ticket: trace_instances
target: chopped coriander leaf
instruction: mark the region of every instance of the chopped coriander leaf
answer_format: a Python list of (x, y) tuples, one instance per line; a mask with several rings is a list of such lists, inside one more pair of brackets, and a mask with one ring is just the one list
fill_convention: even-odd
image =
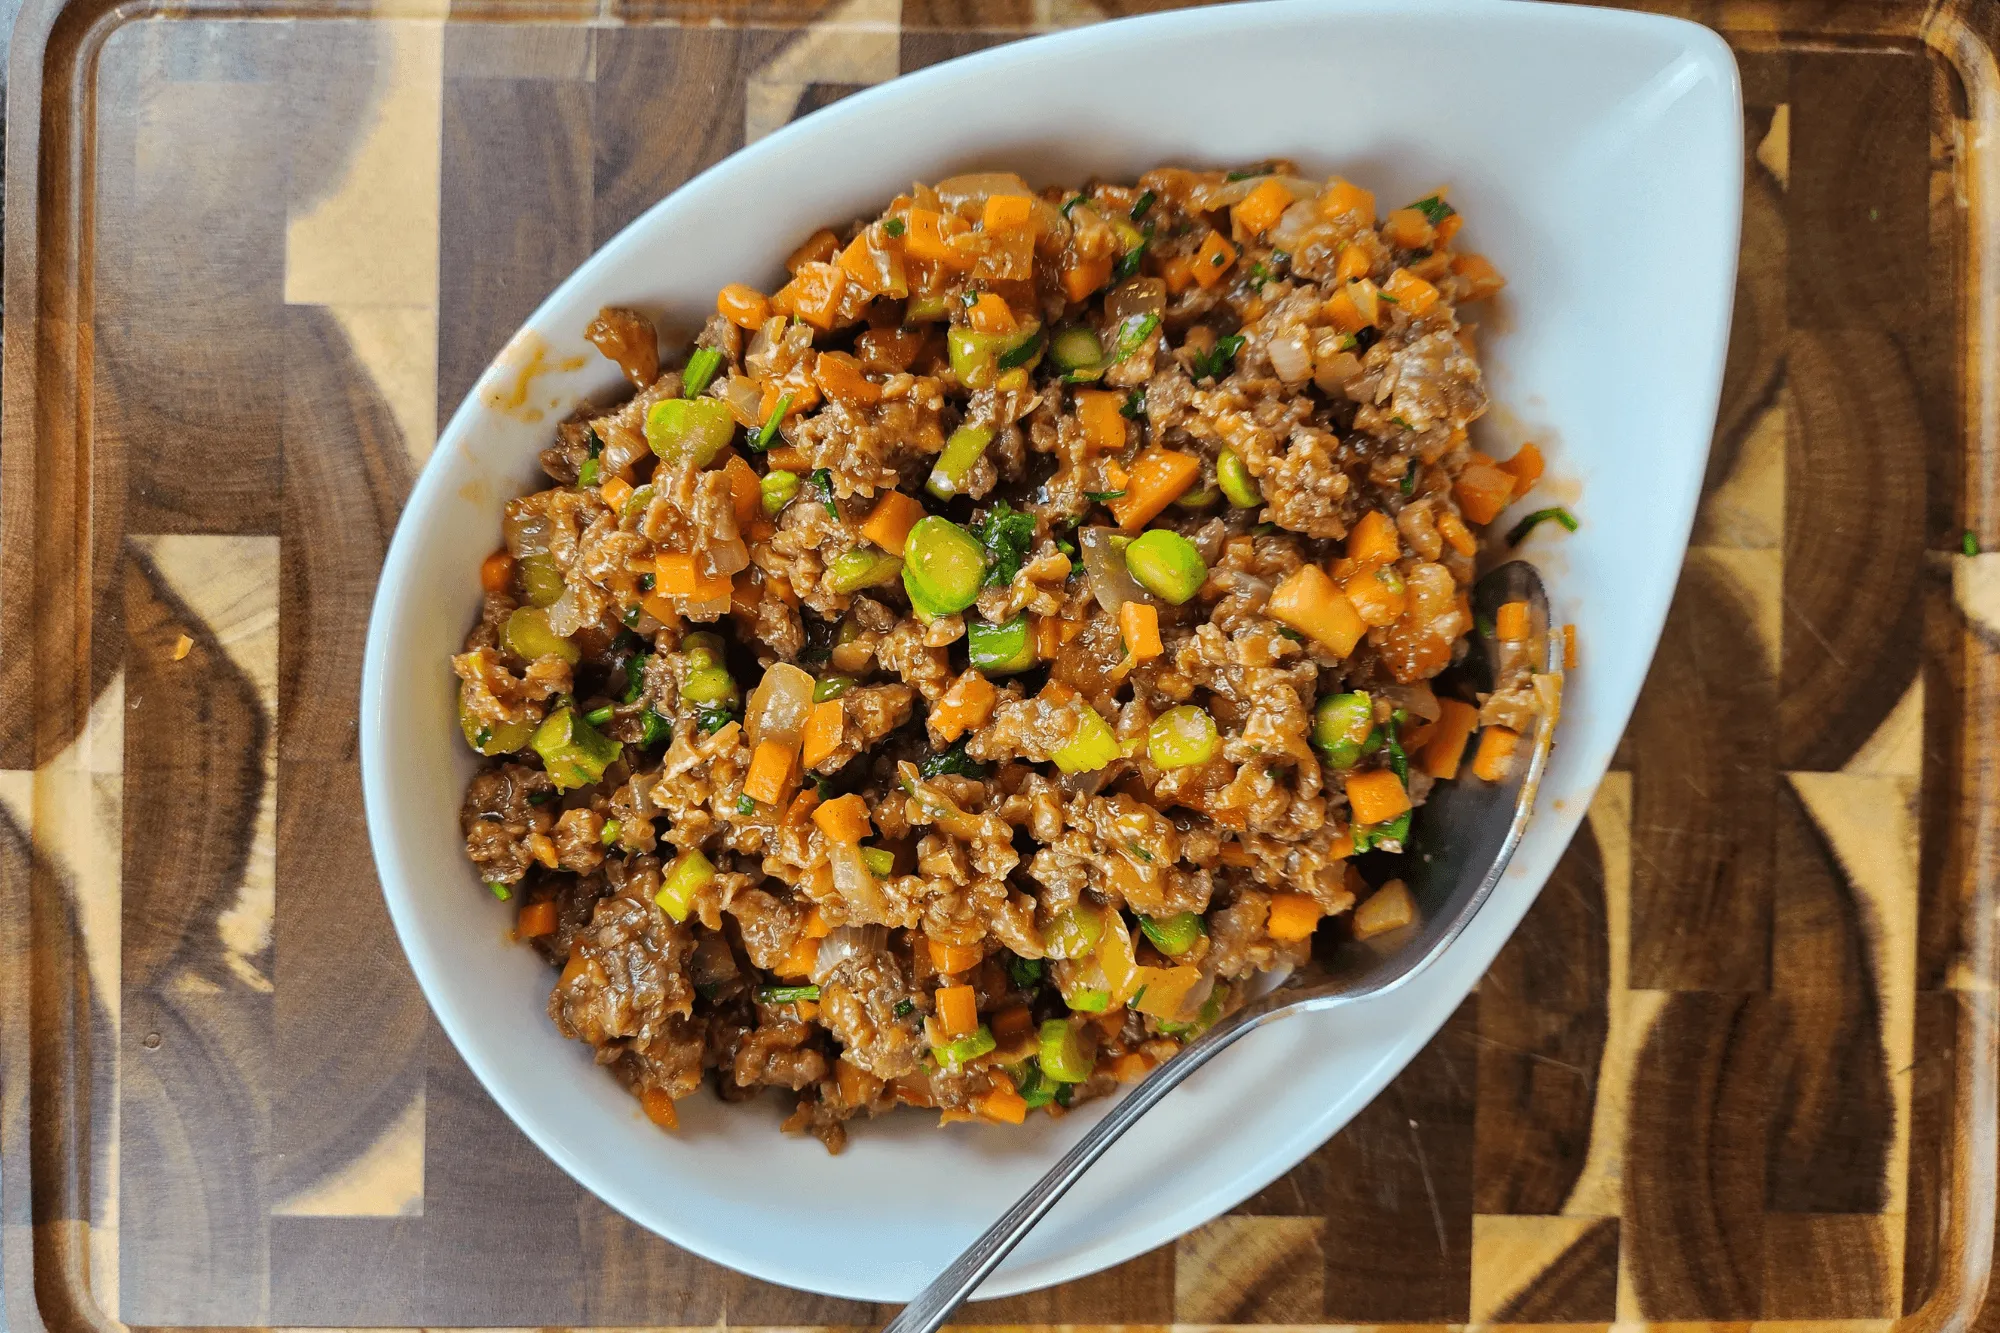
[(699, 706), (696, 710), (696, 726), (703, 735), (711, 735), (735, 719), (732, 710), (727, 707), (713, 706)]
[(596, 433), (594, 428), (589, 428), (588, 434), (587, 459), (600, 459), (603, 449), (603, 443), (601, 439)]
[(1456, 211), (1452, 206), (1435, 194), (1414, 202), (1410, 207), (1424, 215), (1428, 222), (1435, 226), (1447, 217), (1452, 216)]
[(1272, 251), (1271, 259), (1274, 264), (1289, 264), (1291, 259), (1290, 253), (1281, 249)]
[(736, 813), (743, 815), (753, 815), (756, 810), (756, 802), (747, 795), (740, 795), (735, 804)]
[(1120, 410), (1121, 415), (1133, 420), (1138, 420), (1144, 415), (1146, 408), (1146, 392), (1144, 386), (1131, 390)]
[(929, 778), (944, 775), (950, 775), (980, 778), (985, 777), (986, 769), (984, 765), (968, 756), (966, 752), (966, 738), (962, 737), (946, 750), (928, 755), (919, 763), (918, 770), (921, 777)]
[(801, 985), (767, 986), (758, 989), (757, 998), (760, 1003), (770, 1004), (793, 1003), (803, 1001), (817, 1001), (820, 997), (820, 987), (814, 983)]
[(1253, 283), (1260, 286), (1272, 279), (1272, 274), (1262, 261), (1258, 260), (1252, 263), (1247, 272), (1248, 279)]
[(621, 702), (629, 704), (638, 701), (644, 690), (644, 673), (652, 655), (642, 652), (632, 654), (625, 664), (626, 686), (621, 696)]
[(1113, 363), (1122, 362), (1136, 353), (1159, 327), (1162, 320), (1157, 313), (1149, 313), (1142, 316), (1136, 315), (1126, 317), (1120, 324), (1114, 350)]
[(512, 896), (512, 891), (508, 884), (500, 881), (489, 881), (486, 886), (495, 898), (503, 902), (511, 900)]
[(484, 750), (486, 746), (490, 744), (492, 737), (492, 727), (482, 725), (475, 736), (475, 747)]
[(1417, 472), (1415, 466), (1410, 466), (1406, 471), (1399, 483), (1399, 492), (1406, 497), (1414, 494), (1417, 478)]
[(1115, 263), (1113, 271), (1113, 280), (1121, 282), (1133, 277), (1138, 271), (1155, 230), (1150, 223), (1143, 228), (1141, 239), (1126, 250)]
[(1973, 556), (1980, 554), (1980, 544), (1975, 534), (1971, 530), (1967, 530), (1962, 534), (1961, 548), (1964, 555)]
[(671, 736), (671, 723), (668, 718), (654, 710), (648, 708), (642, 715), (641, 721), (642, 727), (641, 746), (650, 748)]
[(636, 627), (639, 622), (641, 610), (637, 605), (626, 608), (621, 617), (621, 622), (629, 628)]
[(1400, 304), (1400, 299), (1384, 291), (1378, 289), (1376, 295), (1378, 300), (1385, 301), (1391, 304)]
[(1227, 174), (1226, 179), (1229, 183), (1271, 174), (1271, 169), (1268, 163), (1249, 168), (1233, 171)]
[(651, 573), (642, 573), (639, 577), (637, 583), (638, 589), (642, 594), (651, 593), (655, 589), (657, 580), (655, 575)]
[(1194, 355), (1194, 377), (1199, 380), (1205, 378), (1219, 380), (1227, 376), (1233, 368), (1235, 357), (1247, 340), (1240, 334), (1233, 334), (1219, 339), (1209, 351)]
[(827, 468), (818, 468), (810, 474), (809, 481), (814, 488), (819, 491), (824, 506), (829, 516), (838, 519), (839, 513), (834, 494), (834, 485), (831, 471)]
[(780, 396), (770, 416), (756, 434), (749, 441), (749, 446), (753, 451), (762, 452), (768, 450), (777, 434), (780, 423), (790, 408), (794, 397), (790, 392)]
[(1068, 218), (1077, 206), (1085, 202), (1085, 196), (1079, 193), (1072, 196), (1062, 204), (1059, 211), (1063, 217)]
[(1033, 542), (1036, 525), (1034, 515), (1013, 509), (1006, 501), (999, 501), (974, 520), (970, 531), (986, 552), (988, 563), (984, 586), (1004, 587), (1012, 584)]
[(1124, 489), (1119, 490), (1097, 491), (1086, 491), (1085, 495), (1087, 499), (1097, 503), (1106, 503), (1124, 497), (1127, 493)]
[(1034, 334), (1017, 345), (1000, 354), (994, 362), (996, 369), (1003, 372), (1027, 365), (1042, 353), (1045, 340), (1043, 333), (1037, 330)]
[(553, 791), (535, 792), (527, 797), (528, 803), (533, 806), (540, 806), (555, 798), (557, 793)]
[(1210, 261), (1212, 267), (1222, 268), (1228, 261), (1228, 256), (1220, 251), (1212, 254)]
[(687, 398), (699, 397), (713, 380), (723, 361), (722, 353), (718, 349), (703, 346), (692, 353), (683, 371), (683, 396)]
[(1534, 528), (1547, 521), (1554, 521), (1568, 531), (1575, 532), (1579, 526), (1578, 520), (1565, 508), (1558, 506), (1536, 511), (1526, 516), (1508, 532), (1507, 537), (1508, 545), (1517, 545), (1527, 537)]
[(1284, 637), (1300, 642), (1305, 642), (1305, 636), (1300, 632), (1288, 626), (1280, 626), (1279, 633)]
[(908, 1016), (914, 1010), (915, 1006), (912, 1000), (905, 998), (897, 1002), (893, 1009), (894, 1016), (899, 1018)]
[(883, 224), (884, 233), (892, 238), (900, 237), (905, 233), (906, 225), (901, 218), (889, 218)]
[(1391, 417), (1392, 422), (1406, 430), (1413, 430), (1414, 428), (1408, 421), (1399, 415)]
[(1157, 199), (1157, 195), (1155, 191), (1148, 189), (1141, 193), (1131, 208), (1129, 215), (1134, 223), (1142, 221)]
[(1031, 991), (1042, 985), (1046, 966), (1042, 960), (1024, 958), (1009, 954), (1006, 966), (1009, 978), (1018, 990)]

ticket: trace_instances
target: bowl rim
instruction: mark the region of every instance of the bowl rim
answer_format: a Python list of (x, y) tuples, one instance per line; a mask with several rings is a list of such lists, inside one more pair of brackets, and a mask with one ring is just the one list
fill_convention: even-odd
[[(804, 1285), (761, 1250), (707, 1233), (697, 1236), (658, 1217), (639, 1218), (595, 1178), (600, 1173), (525, 1109), (470, 1035), (473, 1019), (452, 999), (444, 965), (425, 945), (415, 921), (410, 878), (386, 830), (399, 819), (379, 776), (390, 756), (383, 721), (393, 627), (399, 602), (419, 569), (412, 516), (432, 510), (453, 485), (446, 457), (484, 415), (481, 392), (520, 334), (540, 326), (595, 276), (623, 265), (660, 213), (685, 191), (721, 189), (764, 157), (851, 120), (873, 117), (881, 104), (930, 98), (934, 90), (1050, 50), (1108, 50), (1138, 33), (1154, 39), (1189, 38), (1221, 27), (1360, 13), (1370, 17), (1506, 13), (1605, 32), (1674, 32), (1686, 51), (1726, 86), (1738, 128), (1733, 146), (1740, 201), (1742, 98), (1738, 66), (1724, 39), (1700, 23), (1668, 15), (1524, 0), (1252, 0), (1248, 3), (1136, 15), (1010, 41), (900, 75), (790, 122), (694, 175), (648, 207), (597, 248), (541, 300), (474, 383), (442, 429), (405, 502), (381, 567), (368, 621), (359, 706), (359, 760), (368, 836), (392, 924), (430, 1010), (479, 1084), (533, 1145), (593, 1196), (676, 1245), (756, 1278), (849, 1299), (898, 1301), (863, 1273), (844, 1286)], [(1088, 1275), (1167, 1243), (1264, 1188), (1335, 1132), (1336, 1105), (1301, 1125), (1287, 1143), (1306, 1142), (1305, 1151), (1268, 1153), (1257, 1168), (1169, 1210), (1065, 1253), (1064, 1261), (1024, 1269), (1003, 1265), (981, 1289), (978, 1300), (1022, 1293)], [(1728, 342), (1734, 274), (1732, 253), (1714, 346), (1710, 399), (1719, 397)], [(1366, 1081), (1386, 1084), (1410, 1057), (1392, 1053), (1369, 1071)], [(1726, 223), (1732, 239), (1740, 230), (1740, 202)], [(1582, 790), (1594, 790), (1606, 766), (1599, 763)], [(1413, 1052), (1431, 1040), (1436, 1024), (1409, 1048)]]

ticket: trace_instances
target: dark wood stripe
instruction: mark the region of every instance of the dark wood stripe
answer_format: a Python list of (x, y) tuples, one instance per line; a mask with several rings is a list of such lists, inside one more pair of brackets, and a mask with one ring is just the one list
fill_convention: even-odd
[(1746, 434), (1773, 402), (1781, 385), (1786, 328), (1787, 260), (1784, 188), (1756, 159), (1756, 152), (1778, 115), (1775, 102), (1745, 106), (1745, 166), (1741, 248), (1724, 381), (1707, 471), (1705, 492), (1731, 474)]
[(1619, 1249), (1619, 1220), (1612, 1217), (1597, 1221), (1494, 1314), (1492, 1322), (1499, 1324), (1542, 1324), (1611, 1322), (1616, 1316), (1617, 1281)]
[(1752, 592), (1734, 584), (1713, 564), (1697, 558), (1685, 568), (1647, 683), (1634, 715), (1631, 942), (1631, 986), (1640, 990), (1757, 990), (1768, 982), (1772, 858), (1772, 807), (1778, 780), (1772, 764), (1778, 693), (1753, 621)]
[(949, 30), (923, 30), (906, 25), (901, 32), (899, 55), (899, 71), (906, 73), (962, 55), (1005, 44), (1019, 35), (993, 31)]
[(1044, 1290), (979, 1304), (966, 1312), (980, 1324), (1064, 1325), (1087, 1323), (1167, 1324), (1174, 1319), (1174, 1249), (1170, 1244), (1091, 1276)]
[(1949, 567), (1927, 568), (1920, 589), (1923, 606), (1921, 678), (1924, 690), (1923, 742), (1918, 815), (1919, 864), (1915, 985), (1920, 992), (1954, 985), (1952, 974), (1961, 946), (1962, 919), (1974, 900), (1979, 880), (1967, 860), (1972, 850), (1969, 836), (1983, 816), (1966, 798), (1966, 745), (1980, 745), (1980, 735), (1965, 716), (1968, 656), (1977, 640), (1969, 637), (1966, 617), (1955, 604)]
[(1765, 1219), (1763, 1291), (1765, 1319), (1872, 1319), (1892, 1316), (1886, 1219), (1872, 1216), (1788, 1215), (1774, 1213)]
[(1479, 985), (1478, 1110), (1475, 1128), (1474, 1211), (1481, 1214), (1554, 1214), (1560, 1212), (1582, 1170), (1588, 1151), (1608, 1020), (1609, 946), (1605, 915), (1603, 868), (1593, 830), (1584, 823), (1538, 899)]
[(1909, 1157), (1906, 1175), (1902, 1314), (1913, 1314), (1930, 1298), (1941, 1278), (1946, 1256), (1941, 1253), (1940, 1229), (1950, 1197), (1957, 1069), (1960, 996), (1950, 993), (1927, 992), (1916, 995), (1910, 1102)]

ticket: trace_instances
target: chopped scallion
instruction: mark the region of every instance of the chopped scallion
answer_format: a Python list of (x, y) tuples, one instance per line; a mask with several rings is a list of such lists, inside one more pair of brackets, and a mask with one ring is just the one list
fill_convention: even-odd
[(757, 998), (760, 1003), (769, 1004), (793, 1003), (803, 1001), (817, 1001), (820, 997), (820, 987), (815, 984), (772, 986), (761, 987), (757, 992)]
[(793, 396), (790, 392), (780, 396), (770, 416), (749, 443), (754, 452), (763, 452), (768, 450), (777, 434), (780, 423), (789, 410), (793, 401)]
[(721, 351), (711, 347), (700, 347), (692, 353), (683, 371), (683, 396), (687, 398), (698, 398), (709, 385), (722, 364), (723, 358)]
[(1579, 526), (1578, 520), (1565, 508), (1558, 506), (1539, 510), (1527, 515), (1506, 534), (1509, 545), (1518, 545), (1539, 525), (1547, 521), (1554, 521), (1568, 531), (1575, 532)]

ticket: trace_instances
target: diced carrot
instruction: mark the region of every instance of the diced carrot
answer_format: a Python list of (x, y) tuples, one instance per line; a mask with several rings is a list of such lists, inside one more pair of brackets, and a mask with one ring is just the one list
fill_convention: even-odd
[(872, 831), (867, 805), (862, 797), (852, 792), (821, 803), (813, 812), (813, 819), (817, 827), (832, 841), (859, 845)]
[(1272, 895), (1266, 926), (1267, 933), (1274, 939), (1290, 942), (1310, 938), (1324, 914), (1316, 900), (1305, 894), (1293, 892), (1280, 892)]
[(1013, 1090), (997, 1088), (984, 1094), (975, 1100), (975, 1108), (983, 1118), (997, 1122), (1015, 1125), (1023, 1124), (1029, 1108), (1024, 1098)]
[(626, 502), (631, 497), (634, 488), (624, 478), (613, 475), (600, 486), (600, 496), (615, 513), (621, 513)]
[(1454, 492), (1466, 517), (1476, 524), (1491, 523), (1511, 501), (1514, 488), (1514, 477), (1493, 464), (1474, 461), (1466, 465), (1454, 484)]
[(1205, 288), (1214, 286), (1238, 257), (1236, 247), (1219, 233), (1211, 230), (1204, 239), (1194, 256), (1193, 275), (1195, 282)]
[(1529, 604), (1524, 601), (1510, 601), (1500, 606), (1495, 616), (1496, 637), (1503, 642), (1521, 642), (1529, 638), (1530, 628)]
[(884, 1083), (880, 1078), (861, 1069), (844, 1059), (835, 1060), (836, 1082), (841, 1104), (850, 1107), (866, 1106), (882, 1093)]
[(789, 979), (805, 978), (811, 976), (819, 951), (819, 942), (802, 935), (773, 970), (777, 975)]
[(1061, 649), (1060, 628), (1060, 617), (1052, 615), (1036, 617), (1033, 624), (1037, 657), (1045, 661), (1053, 661)]
[(810, 1022), (817, 1018), (819, 1011), (819, 1004), (814, 1001), (797, 1001), (794, 1006), (797, 1017), (803, 1022)]
[(1434, 285), (1405, 268), (1397, 268), (1383, 284), (1382, 292), (1397, 301), (1407, 313), (1413, 316), (1420, 316), (1429, 312), (1438, 302), (1440, 294)]
[(1498, 725), (1486, 727), (1480, 734), (1479, 743), (1472, 765), (1472, 773), (1483, 780), (1496, 782), (1505, 777), (1519, 738), (1518, 732)]
[(979, 294), (967, 314), (968, 322), (976, 332), (990, 334), (1005, 334), (1017, 331), (1019, 326), (1017, 320), (1005, 299), (991, 291)]
[(996, 702), (996, 691), (984, 675), (976, 670), (968, 669), (948, 689), (930, 716), (930, 725), (937, 735), (949, 743), (955, 741), (966, 732), (984, 725), (991, 716)]
[(1532, 441), (1522, 444), (1513, 457), (1497, 465), (1513, 476), (1516, 481), (1515, 491), (1517, 495), (1524, 494), (1539, 481), (1545, 471), (1545, 460), (1539, 448)]
[(955, 974), (967, 971), (978, 966), (985, 956), (983, 951), (977, 944), (969, 945), (950, 944), (925, 936), (926, 944), (933, 967), (941, 974)]
[(1370, 268), (1370, 258), (1360, 245), (1351, 243), (1342, 249), (1337, 262), (1335, 276), (1335, 283), (1344, 283), (1356, 278), (1369, 276)]
[(644, 1114), (660, 1128), (671, 1131), (678, 1129), (678, 1117), (673, 1097), (660, 1087), (645, 1087), (639, 1096)]
[(813, 906), (801, 928), (804, 937), (810, 939), (822, 939), (830, 935), (832, 927), (818, 906)]
[(1437, 517), (1436, 526), (1446, 542), (1461, 555), (1470, 556), (1477, 551), (1477, 539), (1457, 515), (1446, 510), (1440, 512)]
[(794, 301), (796, 294), (796, 284), (788, 282), (771, 294), (767, 301), (771, 314), (789, 319), (794, 314)]
[(984, 204), (982, 220), (983, 229), (990, 233), (1008, 232), (1026, 225), (1033, 215), (1033, 203), (1025, 196), (1007, 195), (988, 196)]
[(1453, 212), (1434, 225), (1434, 247), (1440, 250), (1447, 246), (1463, 225), (1463, 215)]
[(753, 331), (759, 329), (772, 313), (770, 302), (764, 295), (742, 283), (730, 283), (719, 290), (717, 298), (717, 310), (725, 319), (743, 329)]
[(949, 237), (961, 227), (955, 216), (947, 220), (945, 216), (930, 210), (912, 208), (909, 213), (904, 241), (905, 253), (914, 258), (962, 268), (964, 259), (949, 243)]
[(1149, 603), (1134, 600), (1122, 603), (1119, 614), (1119, 622), (1127, 656), (1134, 662), (1144, 662), (1160, 656), (1163, 650), (1159, 629), (1158, 609)]
[(732, 504), (739, 529), (747, 528), (762, 511), (760, 479), (753, 469), (739, 456), (732, 453), (722, 469), (729, 482)]
[(1152, 447), (1141, 454), (1130, 469), (1124, 496), (1111, 502), (1110, 507), (1121, 528), (1133, 528), (1148, 522), (1191, 485), (1200, 472), (1200, 460), (1194, 455)]
[(1233, 207), (1232, 221), (1245, 235), (1260, 235), (1275, 225), (1292, 202), (1292, 196), (1288, 188), (1275, 177), (1267, 177)]
[(939, 1022), (948, 1036), (954, 1038), (970, 1035), (979, 1028), (975, 989), (968, 985), (939, 986), (935, 993), (936, 1011)]
[(1353, 915), (1354, 938), (1364, 940), (1410, 924), (1416, 919), (1415, 905), (1402, 879), (1392, 879), (1384, 884), (1361, 903)]
[(1267, 610), (1271, 617), (1313, 639), (1338, 656), (1344, 657), (1351, 653), (1365, 631), (1366, 625), (1347, 597), (1317, 565), (1302, 566), (1278, 585), (1269, 598)]
[(731, 581), (725, 577), (703, 574), (694, 555), (668, 552), (656, 557), (657, 591), (668, 596), (684, 596), (704, 600), (722, 596), (731, 591)]
[(794, 757), (789, 748), (774, 740), (766, 740), (759, 743), (754, 751), (750, 768), (743, 785), (743, 793), (759, 803), (776, 804), (783, 795), (786, 781), (790, 774)]
[(1063, 289), (1068, 300), (1072, 302), (1084, 301), (1108, 282), (1113, 268), (1113, 260), (1109, 255), (1095, 258), (1075, 260), (1062, 274)]
[(557, 925), (557, 913), (556, 902), (552, 899), (546, 899), (526, 904), (519, 911), (515, 931), (517, 938), (524, 939), (539, 937), (553, 933)]
[(861, 526), (862, 534), (888, 552), (901, 556), (910, 531), (925, 515), (925, 510), (917, 500), (899, 491), (889, 491), (883, 495)]
[(642, 596), (640, 604), (642, 610), (663, 625), (670, 627), (678, 627), (681, 623), (678, 610), (667, 595), (658, 591)]
[(826, 700), (815, 705), (803, 730), (802, 766), (807, 769), (816, 768), (839, 744), (843, 734), (844, 720), (843, 705), (837, 700)]
[(1392, 210), (1383, 220), (1381, 230), (1383, 237), (1399, 249), (1411, 250), (1427, 248), (1434, 238), (1434, 229), (1423, 212), (1413, 208)]
[(1003, 1042), (1026, 1035), (1035, 1029), (1031, 1008), (1025, 1004), (1015, 1004), (999, 1011), (990, 1018), (989, 1027), (996, 1039)]
[(1453, 272), (1461, 280), (1462, 288), (1461, 303), (1474, 302), (1492, 297), (1505, 287), (1506, 281), (1494, 265), (1483, 256), (1472, 253), (1459, 253), (1453, 257)]
[(1342, 584), (1342, 591), (1364, 623), (1371, 627), (1383, 627), (1395, 623), (1403, 614), (1407, 606), (1407, 592), (1398, 573), (1385, 567), (1369, 566), (1360, 570)]
[(480, 580), (483, 590), (490, 593), (501, 593), (508, 590), (515, 564), (514, 557), (507, 551), (503, 549), (494, 552), (483, 560), (480, 569)]
[(793, 306), (797, 316), (822, 331), (831, 330), (847, 280), (845, 272), (836, 265), (824, 262), (809, 262), (799, 268), (789, 286), (794, 289)]
[(868, 379), (859, 361), (850, 354), (835, 351), (819, 353), (814, 362), (813, 379), (829, 400), (868, 405), (880, 402), (883, 390), (881, 385)]
[(1351, 858), (1355, 853), (1355, 848), (1352, 827), (1342, 829), (1329, 844), (1328, 853), (1336, 859)]
[(821, 800), (815, 787), (807, 787), (795, 796), (789, 805), (783, 819), (784, 827), (796, 827), (802, 825), (809, 817)]
[(812, 461), (800, 448), (788, 445), (779, 445), (768, 451), (765, 457), (771, 468), (791, 471), (802, 474), (812, 470)]
[(1354, 822), (1361, 824), (1379, 824), (1395, 818), (1411, 808), (1408, 792), (1395, 773), (1385, 768), (1349, 774), (1345, 779), (1345, 789)]
[(1563, 660), (1565, 670), (1575, 670), (1577, 666), (1577, 649), (1576, 626), (1573, 623), (1562, 625), (1563, 645)]
[(1439, 703), (1440, 715), (1418, 761), (1424, 772), (1435, 779), (1450, 780), (1457, 776), (1467, 743), (1477, 723), (1478, 710), (1472, 705), (1456, 699), (1441, 699)]
[(1360, 519), (1349, 533), (1346, 544), (1346, 555), (1359, 566), (1381, 566), (1395, 563), (1401, 556), (1400, 538), (1393, 522), (1380, 510), (1370, 510)]
[(1106, 1071), (1120, 1083), (1134, 1083), (1145, 1077), (1153, 1067), (1153, 1061), (1142, 1052), (1130, 1052), (1116, 1058), (1107, 1066)]
[(1315, 210), (1322, 219), (1333, 220), (1346, 215), (1354, 215), (1363, 226), (1374, 226), (1376, 218), (1376, 205), (1373, 193), (1340, 179), (1335, 179), (1319, 196), (1315, 204)]
[(1355, 295), (1358, 284), (1350, 281), (1322, 304), (1322, 313), (1335, 328), (1344, 333), (1355, 333), (1374, 324), (1374, 317), (1363, 313)]
[(822, 228), (814, 233), (787, 257), (785, 264), (787, 270), (795, 275), (808, 263), (826, 263), (831, 261), (840, 249), (838, 239), (830, 229)]
[(1175, 255), (1161, 262), (1161, 276), (1169, 292), (1178, 295), (1195, 283), (1194, 261), (1186, 255)]
[(1125, 393), (1105, 390), (1077, 390), (1076, 395), (1079, 421), (1083, 429), (1086, 442), (1093, 451), (1101, 453), (1117, 453), (1124, 449), (1127, 438), (1127, 421), (1121, 410), (1126, 400)]

